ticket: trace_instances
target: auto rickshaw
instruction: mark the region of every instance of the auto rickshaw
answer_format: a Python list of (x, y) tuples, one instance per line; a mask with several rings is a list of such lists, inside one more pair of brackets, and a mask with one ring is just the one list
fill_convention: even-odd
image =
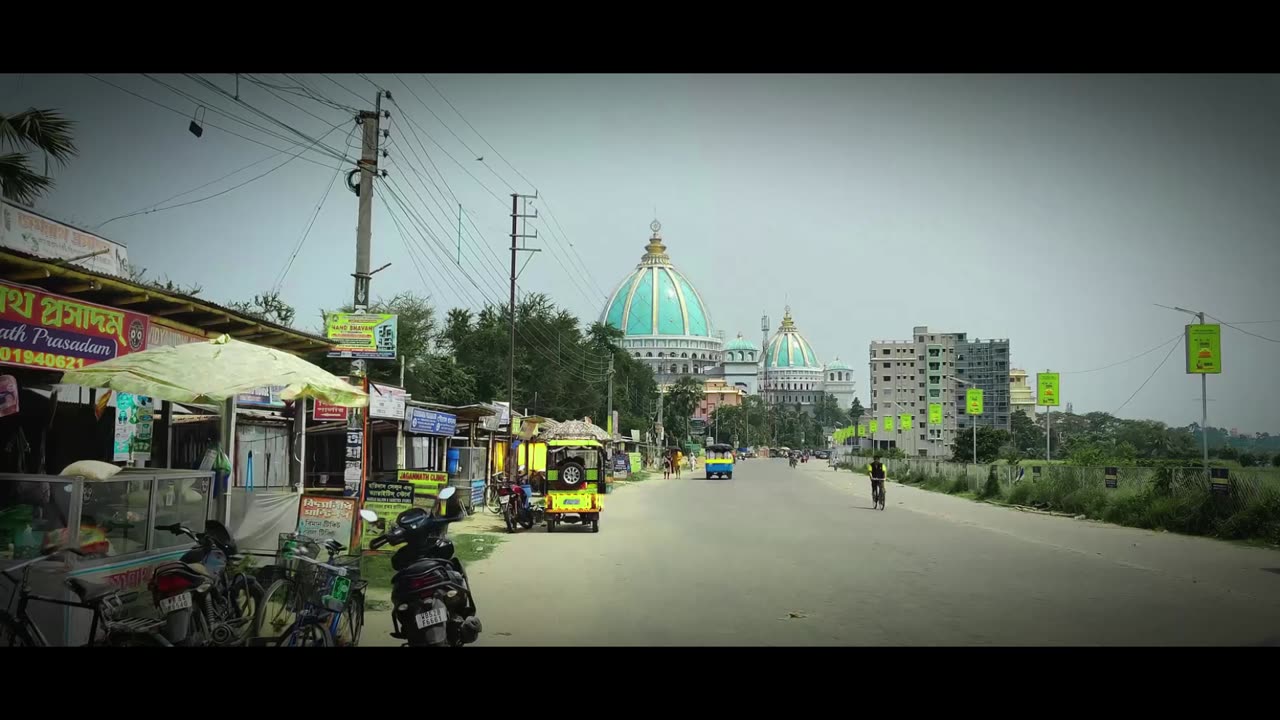
[(606, 448), (600, 441), (592, 439), (555, 439), (547, 441), (547, 461), (545, 505), (547, 532), (553, 532), (560, 523), (590, 523), (592, 532), (599, 532), (599, 520), (603, 505), (607, 470), (609, 466)]
[(710, 480), (714, 475), (723, 478), (732, 479), (734, 460), (734, 450), (731, 445), (723, 443), (716, 443), (706, 447), (705, 477)]

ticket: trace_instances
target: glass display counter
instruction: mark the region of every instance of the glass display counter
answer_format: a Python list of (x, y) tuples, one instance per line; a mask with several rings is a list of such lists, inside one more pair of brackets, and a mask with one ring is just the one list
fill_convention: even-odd
[[(40, 564), (32, 573), (32, 591), (71, 599), (64, 581), (72, 577), (141, 593), (130, 613), (154, 613), (146, 586), (156, 565), (178, 558), (192, 546), (189, 538), (154, 529), (156, 525), (179, 523), (200, 532), (217, 505), (211, 494), (213, 474), (207, 471), (128, 468), (105, 480), (30, 474), (0, 474), (0, 569), (36, 555), (46, 548), (76, 545), (87, 557)], [(32, 602), (29, 611), (51, 642), (75, 645), (87, 642), (89, 611)], [(7, 604), (15, 588), (3, 581), (0, 585), (0, 601)]]

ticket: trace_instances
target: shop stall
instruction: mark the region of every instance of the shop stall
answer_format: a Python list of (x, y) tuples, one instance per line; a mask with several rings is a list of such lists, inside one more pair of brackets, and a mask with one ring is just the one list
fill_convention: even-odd
[[(42, 548), (76, 546), (88, 557), (39, 564), (31, 575), (33, 592), (73, 601), (65, 581), (72, 578), (112, 586), (124, 592), (141, 591), (129, 613), (144, 616), (154, 612), (146, 586), (156, 565), (178, 558), (190, 548), (189, 538), (154, 529), (159, 525), (179, 523), (199, 531), (215, 508), (212, 471), (126, 468), (111, 477), (98, 480), (37, 474), (0, 473), (0, 569), (39, 555)], [(85, 610), (33, 601), (28, 611), (52, 643), (79, 646), (87, 642), (91, 613)], [(0, 602), (7, 603), (15, 589), (7, 584), (0, 588)]]

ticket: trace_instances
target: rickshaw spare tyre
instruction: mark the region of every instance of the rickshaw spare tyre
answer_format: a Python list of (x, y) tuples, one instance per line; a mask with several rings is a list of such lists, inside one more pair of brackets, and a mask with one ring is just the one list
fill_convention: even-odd
[(559, 468), (559, 478), (561, 482), (568, 486), (576, 486), (580, 484), (585, 480), (586, 476), (584, 463), (578, 459), (570, 459), (563, 462)]

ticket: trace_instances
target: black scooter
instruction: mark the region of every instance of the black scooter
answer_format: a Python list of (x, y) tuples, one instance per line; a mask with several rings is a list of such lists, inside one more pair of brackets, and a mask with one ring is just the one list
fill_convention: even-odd
[[(475, 642), (482, 630), (465, 571), (452, 543), (446, 536), (448, 524), (465, 518), (465, 509), (456, 497), (453, 486), (441, 489), (436, 507), (444, 506), (444, 516), (435, 516), (422, 508), (412, 508), (399, 514), (392, 529), (370, 541), (370, 549), (376, 549), (388, 545), (404, 545), (393, 556), (392, 600), (393, 638), (405, 640), (406, 646), (456, 647)], [(362, 509), (361, 516), (367, 522), (377, 521), (376, 513)]]

